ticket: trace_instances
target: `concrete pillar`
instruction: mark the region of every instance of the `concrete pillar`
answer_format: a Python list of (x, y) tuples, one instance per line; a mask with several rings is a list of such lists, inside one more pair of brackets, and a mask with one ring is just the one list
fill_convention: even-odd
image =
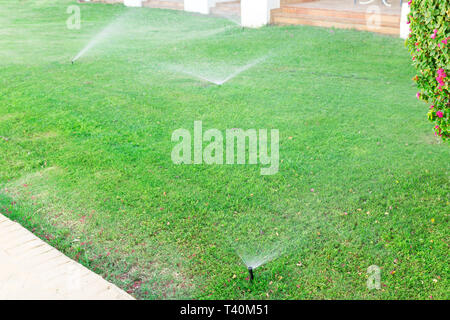
[(270, 23), (270, 13), (272, 9), (280, 8), (280, 0), (241, 0), (241, 25), (245, 27), (260, 27)]
[(124, 0), (124, 5), (128, 7), (142, 7), (142, 0)]
[(210, 10), (210, 7), (214, 5), (214, 1), (212, 0), (184, 0), (184, 10), (190, 12), (195, 12), (203, 14), (209, 14)]
[(410, 8), (408, 4), (407, 3), (403, 3), (402, 6), (401, 14), (400, 31), (400, 38), (405, 39), (409, 36), (410, 31), (409, 30), (410, 27), (408, 23), (407, 25), (408, 17), (408, 16), (410, 12)]

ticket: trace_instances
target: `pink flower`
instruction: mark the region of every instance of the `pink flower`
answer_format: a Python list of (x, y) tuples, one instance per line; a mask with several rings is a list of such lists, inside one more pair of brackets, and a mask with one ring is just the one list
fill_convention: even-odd
[(411, 0), (409, 1), (408, 2), (409, 7), (412, 3), (412, 0)]
[(442, 44), (447, 44), (448, 42), (448, 38), (446, 38), (440, 42), (442, 42)]
[(438, 77), (437, 75), (436, 79), (439, 84), (439, 90), (442, 91), (442, 87), (445, 85), (444, 80), (447, 76), (444, 69), (441, 68), (437, 70)]
[(442, 136), (441, 132), (441, 128), (437, 125), (436, 124), (435, 129), (437, 132), (435, 132), (436, 137), (437, 135)]
[(421, 99), (420, 98), (421, 95), (419, 91), (416, 95), (417, 99)]
[(442, 118), (443, 116), (443, 112), (441, 111), (437, 111), (436, 114), (439, 118)]
[(434, 105), (431, 105), (429, 109), (433, 109), (434, 107)]
[(437, 35), (438, 30), (436, 29), (434, 29), (434, 32), (431, 36), (432, 39), (435, 39)]

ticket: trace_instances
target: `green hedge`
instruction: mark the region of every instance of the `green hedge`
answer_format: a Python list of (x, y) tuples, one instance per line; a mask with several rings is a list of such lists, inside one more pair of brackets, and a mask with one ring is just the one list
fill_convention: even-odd
[(411, 0), (409, 3), (411, 11), (408, 18), (411, 32), (407, 41), (407, 45), (412, 55), (413, 63), (417, 70), (417, 75), (413, 78), (417, 83), (420, 92), (417, 93), (417, 97), (429, 104), (428, 119), (435, 123), (434, 129), (436, 135), (441, 136), (443, 140), (449, 139), (449, 117), (450, 103), (449, 88), (450, 66), (449, 52), (450, 38), (450, 0)]

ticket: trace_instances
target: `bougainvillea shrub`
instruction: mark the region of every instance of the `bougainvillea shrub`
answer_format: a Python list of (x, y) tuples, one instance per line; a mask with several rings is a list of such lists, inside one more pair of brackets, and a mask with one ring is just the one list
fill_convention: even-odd
[(449, 140), (449, 125), (450, 102), (449, 89), (450, 67), (449, 51), (450, 39), (450, 0), (410, 0), (408, 3), (411, 10), (408, 18), (408, 22), (410, 26), (410, 34), (407, 41), (407, 45), (412, 55), (413, 64), (417, 69), (417, 75), (413, 78), (417, 83), (419, 90), (417, 94), (417, 98), (428, 103), (429, 107), (428, 116), (429, 120), (434, 123), (435, 134), (441, 137), (445, 140)]

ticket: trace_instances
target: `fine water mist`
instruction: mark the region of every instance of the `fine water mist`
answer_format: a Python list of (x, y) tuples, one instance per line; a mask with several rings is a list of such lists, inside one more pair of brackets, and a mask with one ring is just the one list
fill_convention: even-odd
[(246, 266), (255, 269), (277, 258), (283, 254), (284, 251), (281, 246), (280, 248), (275, 248), (263, 250), (259, 252), (237, 252), (237, 254), (241, 259)]
[(125, 20), (131, 11), (126, 11), (118, 17), (113, 21), (111, 22), (92, 38), (87, 44), (71, 61), (74, 62), (83, 56), (93, 48), (111, 36), (120, 33), (123, 28)]
[(129, 7), (126, 11), (119, 15), (91, 38), (89, 42), (81, 49), (71, 61), (75, 62), (86, 54), (92, 49), (100, 44), (104, 44), (105, 40), (113, 38), (119, 41), (122, 39), (130, 40), (134, 40), (132, 47), (136, 49), (141, 41), (152, 42), (158, 48), (180, 42), (192, 41), (192, 40), (211, 37), (236, 28), (234, 25), (228, 25), (218, 28), (209, 29), (202, 26), (196, 30), (192, 30), (175, 20), (172, 24), (168, 22), (161, 24), (161, 22), (156, 23), (147, 16), (140, 10), (134, 10)]
[(303, 208), (303, 210), (286, 208), (280, 208), (275, 212), (266, 212), (259, 210), (237, 215), (234, 220), (224, 231), (224, 236), (227, 240), (231, 249), (240, 259), (249, 271), (251, 279), (254, 270), (278, 259), (282, 259), (286, 256), (290, 256), (289, 260), (296, 264), (300, 262), (305, 256), (309, 256), (321, 248), (324, 242), (330, 241), (345, 242), (344, 228), (338, 227), (339, 215), (319, 214), (314, 210)]
[(171, 70), (179, 72), (199, 79), (203, 81), (209, 82), (219, 86), (222, 85), (236, 77), (242, 73), (266, 60), (270, 55), (265, 56), (261, 57), (250, 62), (243, 66), (238, 68), (230, 74), (226, 75), (225, 77), (218, 75), (219, 76), (211, 75), (204, 75), (199, 72), (192, 71), (182, 67), (178, 66), (174, 66), (170, 67)]

